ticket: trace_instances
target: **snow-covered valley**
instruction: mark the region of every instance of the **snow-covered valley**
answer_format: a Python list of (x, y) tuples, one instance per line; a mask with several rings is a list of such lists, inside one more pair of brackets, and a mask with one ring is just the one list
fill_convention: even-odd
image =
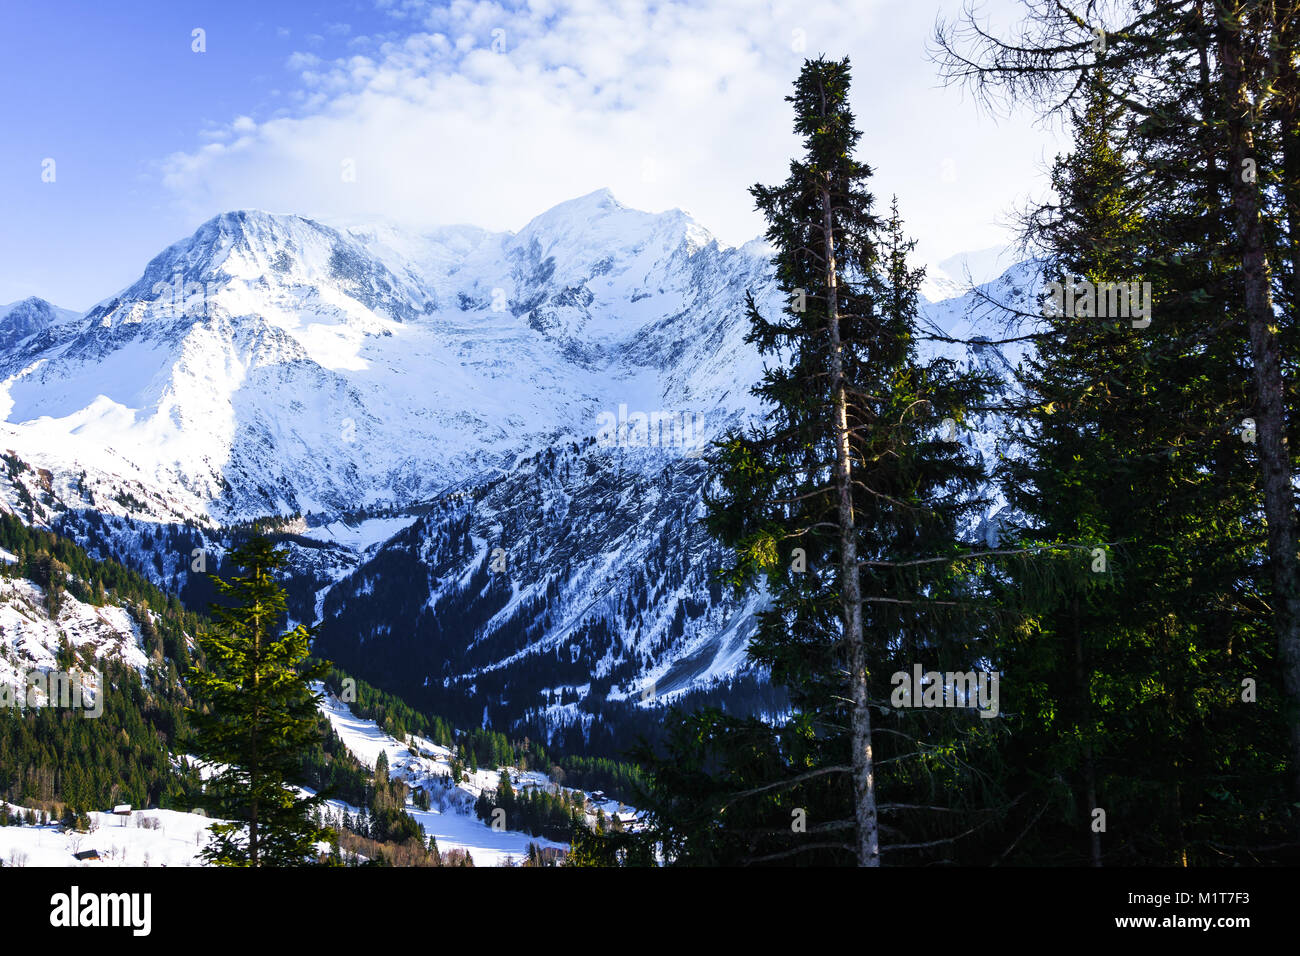
[[(430, 809), (422, 809), (409, 801), (404, 810), (419, 824), (426, 840), (434, 838), (441, 853), (458, 850), (468, 853), (475, 866), (509, 866), (522, 864), (530, 846), (567, 850), (567, 845), (506, 827), (496, 828), (474, 816), (474, 801), (484, 789), (493, 791), (504, 768), (517, 789), (557, 787), (544, 773), (507, 767), (469, 771), (458, 785), (452, 782), (452, 751), (417, 736), (404, 743), (383, 732), (374, 722), (354, 716), (345, 704), (327, 694), (320, 709), (352, 755), (372, 769), (382, 753), (386, 755), (391, 777), (430, 794)], [(108, 809), (88, 813), (90, 828), (85, 832), (64, 828), (57, 822), (29, 825), (20, 823), (33, 808), (7, 804), (11, 826), (0, 826), (0, 866), (203, 866), (199, 853), (207, 839), (207, 829), (214, 821), (205, 814), (171, 809)], [(589, 819), (594, 824), (597, 810), (635, 826), (636, 812), (615, 800), (588, 799)], [(345, 813), (354, 819), (361, 809), (336, 800), (327, 800), (321, 816), (327, 825), (340, 826)]]

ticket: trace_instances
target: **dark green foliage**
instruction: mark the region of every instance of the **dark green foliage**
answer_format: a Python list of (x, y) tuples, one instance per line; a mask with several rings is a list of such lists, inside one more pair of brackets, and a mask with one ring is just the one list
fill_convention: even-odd
[[(1151, 282), (1155, 306), (1150, 327), (1135, 329), (1129, 318), (1046, 315), (1041, 345), (1018, 370), (1027, 397), (1015, 430), (1027, 454), (1002, 462), (999, 475), (1011, 503), (1025, 519), (1014, 533), (1023, 541), (1077, 541), (1104, 548), (1102, 562), (1076, 562), (1017, 627), (1004, 632), (1000, 656), (1020, 691), (1004, 757), (1014, 772), (1008, 786), (1029, 795), (1017, 818), (1037, 821), (1013, 859), (1063, 863), (1225, 863), (1224, 847), (1282, 839), (1295, 812), (1285, 806), (1284, 761), (1270, 743), (1285, 737), (1276, 696), (1265, 693), (1255, 705), (1241, 701), (1242, 682), (1273, 667), (1259, 549), (1261, 537), (1251, 461), (1233, 424), (1251, 416), (1244, 356), (1233, 343), (1241, 317), (1224, 303), (1233, 279), (1203, 236), (1209, 221), (1199, 203), (1154, 204), (1149, 184), (1134, 183), (1122, 145), (1125, 115), (1094, 80), (1075, 119), (1075, 152), (1057, 160), (1052, 177), (1060, 200), (1030, 218), (1030, 233), (1049, 254), (1046, 267), (1051, 278)], [(1106, 835), (1091, 828), (1093, 808), (1107, 811)], [(1023, 595), (1033, 582), (1013, 573), (1008, 585)]]
[[(1278, 571), (1269, 567), (1259, 477), (1240, 430), (1255, 406), (1241, 277), (1226, 249), (1238, 240), (1222, 210), (1229, 190), (1217, 172), (1187, 182), (1186, 140), (1173, 140), (1159, 116), (1125, 113), (1097, 73), (1080, 83), (1085, 98), (1075, 118), (1076, 150), (1053, 167), (1058, 201), (1030, 215), (1028, 235), (1046, 254), (1047, 279), (1150, 283), (1156, 305), (1150, 327), (1136, 327), (1139, 315), (1049, 314), (1034, 326), (1035, 347), (1016, 371), (1016, 389), (1000, 409), (1004, 442), (1017, 450), (997, 464), (995, 476), (1009, 502), (998, 561), (961, 541), (963, 496), (942, 499), (942, 489), (972, 489), (982, 478), (970, 463), (933, 454), (915, 433), (891, 433), (890, 395), (909, 409), (928, 393), (909, 385), (908, 333), (893, 337), (887, 324), (872, 328), (863, 375), (874, 375), (861, 443), (862, 482), (874, 495), (855, 503), (864, 568), (861, 612), (873, 674), (921, 661), (935, 670), (988, 668), (1004, 674), (1002, 715), (988, 723), (965, 712), (888, 709), (878, 681), (871, 694), (885, 862), (1199, 865), (1292, 859), (1297, 816), (1287, 792), (1286, 715), (1278, 689), (1270, 605)], [(768, 371), (761, 391), (780, 412), (765, 433), (731, 436), (722, 453), (721, 494), (710, 502), (714, 530), (737, 548), (736, 585), (763, 573), (774, 598), (751, 652), (790, 688), (796, 716), (777, 727), (708, 710), (671, 716), (667, 747), (642, 749), (655, 830), (636, 839), (678, 864), (848, 862), (845, 719), (834, 717), (838, 688), (834, 510), (826, 505), (800, 528), (789, 520), (818, 499), (816, 424), (834, 402), (796, 362)], [(769, 237), (779, 249), (804, 250), (777, 262), (785, 293), (816, 289), (816, 268), (797, 271), (817, 212), (795, 191), (755, 192), (779, 225)], [(752, 316), (759, 347), (808, 332), (799, 313), (779, 323)], [(886, 286), (904, 293), (883, 316), (906, 316), (907, 273), (894, 254)], [(1214, 103), (1193, 72), (1169, 80), (1188, 103)], [(913, 600), (876, 608), (873, 599), (920, 595), (952, 601), (961, 613), (947, 615)], [(589, 834), (579, 858), (608, 866), (620, 861)], [(794, 547), (806, 549), (807, 572), (795, 575)], [(968, 397), (946, 406), (955, 419)]]
[(644, 776), (638, 764), (597, 757), (565, 756), (559, 762), (558, 766), (550, 769), (549, 775), (555, 782), (588, 792), (602, 792), (608, 797), (617, 799), (638, 807), (644, 798), (645, 784)]
[(317, 715), (317, 741), (301, 753), (301, 762), (292, 779), (294, 783), (312, 789), (322, 796), (338, 799), (355, 807), (369, 804), (372, 776), (346, 748), (324, 715)]
[[(582, 826), (582, 810), (585, 800), (582, 795), (560, 787), (556, 793), (551, 790), (528, 787), (517, 793), (514, 789), (507, 772), (502, 770), (496, 790), (483, 790), (475, 804), (475, 814), (488, 825), (502, 819), (505, 829), (527, 832), (533, 836), (541, 836), (558, 842), (569, 840), (575, 828)], [(504, 811), (504, 818), (497, 814), (498, 810)]]
[(288, 783), (300, 769), (302, 751), (318, 741), (317, 700), (309, 685), (325, 676), (328, 664), (308, 661), (309, 630), (302, 625), (280, 634), (285, 615), (285, 595), (275, 578), (285, 561), (266, 538), (253, 538), (230, 555), (244, 575), (216, 582), (230, 605), (212, 607), (216, 626), (198, 637), (212, 670), (190, 674), (191, 689), (207, 709), (193, 712), (196, 755), (226, 768), (210, 779), (208, 787), (218, 813), (232, 822), (212, 826), (213, 839), (204, 850), (204, 858), (220, 865), (301, 865), (311, 858), (320, 835), (309, 816), (321, 797), (300, 798)]
[(144, 689), (135, 671), (112, 662), (102, 668), (106, 686), (102, 716), (91, 720), (78, 711), (53, 708), (0, 708), (0, 798), (16, 804), (51, 808), (59, 803), (92, 809), (106, 809), (120, 802), (142, 807), (158, 806), (186, 810), (199, 803), (200, 779), (195, 771), (173, 766), (170, 755), (177, 750), (177, 733), (185, 728), (184, 694), (174, 687), (171, 696), (160, 693), (161, 688)]

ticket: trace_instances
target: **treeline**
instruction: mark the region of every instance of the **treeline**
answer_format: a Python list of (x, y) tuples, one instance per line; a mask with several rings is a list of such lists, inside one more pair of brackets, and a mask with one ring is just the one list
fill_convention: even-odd
[[(322, 862), (328, 865), (421, 867), (428, 866), (473, 866), (473, 860), (464, 849), (440, 853), (435, 837), (429, 836), (427, 844), (418, 822), (404, 809), (410, 790), (404, 782), (389, 779), (389, 766), (386, 754), (381, 751), (373, 771), (366, 770), (344, 746), (322, 714), (321, 745), (305, 756), (299, 782), (329, 799), (337, 799), (357, 808), (356, 812), (345, 808), (334, 817), (322, 810), (315, 811), (314, 820), (332, 849)], [(427, 811), (429, 805), (428, 792), (418, 788), (413, 796), (415, 805)]]
[(413, 708), (397, 695), (382, 690), (363, 680), (355, 678), (339, 667), (332, 667), (325, 682), (327, 689), (338, 698), (344, 699), (344, 681), (349, 681), (348, 707), (357, 716), (373, 721), (392, 737), (404, 741), (412, 734), (425, 738), (441, 746), (452, 748), (455, 743), (454, 727), (446, 721)]
[(527, 739), (513, 741), (503, 733), (480, 727), (464, 732), (458, 740), (456, 761), (460, 766), (475, 770), (481, 767), (494, 769), (501, 766), (515, 766), (522, 770), (534, 769), (544, 772), (551, 766), (551, 761), (542, 745), (536, 741)]
[[(189, 751), (191, 699), (182, 678), (200, 664), (186, 637), (214, 627), (206, 617), (185, 610), (175, 596), (167, 595), (134, 570), (93, 557), (64, 536), (27, 527), (11, 515), (0, 515), (0, 547), (16, 555), (16, 561), (0, 565), (0, 576), (27, 579), (45, 590), (50, 617), (57, 617), (64, 594), (95, 606), (124, 605), (139, 628), (142, 643), (151, 660), (146, 680), (119, 661), (82, 659), (66, 642), (59, 653), (60, 668), (93, 667), (102, 670), (102, 716), (90, 720), (82, 711), (44, 707), (0, 708), (0, 800), (38, 809), (29, 814), (3, 815), (5, 825), (65, 818), (74, 826), (90, 811), (122, 803), (188, 810), (209, 804), (199, 772), (177, 755)], [(419, 865), (473, 865), (465, 853), (439, 854), (435, 844), (424, 846), (422, 829), (404, 809), (409, 791), (403, 782), (390, 780), (385, 756), (373, 772), (362, 766), (343, 744), (323, 715), (316, 715), (317, 743), (302, 751), (291, 781), (360, 808), (345, 818), (343, 833), (332, 833), (335, 863), (362, 856), (375, 863), (419, 860)], [(446, 722), (417, 713), (399, 699), (359, 682), (357, 708), (400, 739), (412, 732), (454, 745), (456, 737)], [(482, 759), (528, 760), (528, 744), (511, 744), (504, 736), (480, 730), (463, 736), (462, 751)], [(334, 671), (327, 682), (338, 693), (343, 675)]]
[(368, 838), (350, 829), (331, 831), (331, 853), (324, 862), (348, 866), (439, 867), (474, 867), (474, 861), (467, 850), (455, 849), (443, 852), (437, 846), (436, 838), (430, 837), (427, 845), (418, 839), (412, 839), (400, 844), (385, 843)]
[(475, 804), (475, 815), (485, 823), (511, 830), (517, 830), (559, 842), (570, 841), (575, 828), (585, 827), (584, 817), (585, 796), (559, 787), (558, 793), (535, 787), (527, 787), (516, 793), (508, 773), (502, 770), (496, 790), (482, 790)]
[(390, 779), (387, 756), (381, 750), (368, 789), (368, 800), (363, 803), (361, 810), (353, 820), (351, 828), (364, 837), (383, 843), (404, 843), (411, 839), (423, 839), (423, 833), (416, 821), (404, 810), (409, 789), (403, 781)]
[(373, 791), (373, 778), (371, 773), (354, 757), (334, 731), (327, 717), (322, 714), (317, 719), (319, 741), (301, 754), (301, 763), (293, 782), (353, 806), (363, 807), (369, 804)]
[(0, 709), (0, 799), (19, 805), (44, 808), (52, 812), (65, 805), (79, 811), (105, 809), (120, 803), (187, 810), (200, 804), (201, 781), (196, 771), (177, 766), (171, 757), (184, 730), (186, 697), (176, 687), (171, 694), (143, 686), (135, 671), (112, 661), (101, 662), (103, 714), (93, 720), (80, 710), (49, 707)]
[[(441, 717), (427, 714), (412, 707), (402, 698), (351, 676), (339, 667), (332, 667), (326, 680), (326, 686), (335, 696), (345, 700), (353, 713), (365, 719), (372, 720), (391, 736), (404, 742), (413, 734), (455, 751), (454, 766), (461, 771), (486, 767), (492, 769), (507, 765), (544, 770), (550, 766), (545, 749), (535, 741), (512, 740), (503, 733), (480, 727), (462, 732)], [(348, 693), (344, 698), (345, 680)]]
[[(347, 703), (354, 714), (375, 722), (396, 739), (404, 741), (415, 735), (452, 750), (453, 779), (458, 782), (466, 772), (510, 766), (563, 777), (569, 786), (587, 790), (600, 789), (626, 800), (632, 800), (638, 791), (639, 770), (635, 765), (606, 758), (592, 758), (552, 751), (528, 735), (514, 737), (483, 727), (461, 730), (442, 718), (413, 708), (400, 697), (377, 688), (337, 667), (332, 667), (325, 683), (329, 692), (342, 699), (345, 689), (355, 698)], [(332, 733), (328, 733), (319, 754), (312, 755), (314, 779), (328, 779), (324, 769), (331, 747), (342, 746), (331, 742)], [(644, 727), (649, 730), (656, 724), (652, 714), (644, 718)], [(726, 694), (721, 687), (710, 693)], [(348, 792), (357, 793), (354, 785)], [(348, 800), (359, 805), (361, 800)], [(348, 786), (340, 779), (339, 786)]]
[(552, 777), (558, 784), (590, 792), (601, 792), (608, 796), (636, 806), (644, 794), (645, 780), (640, 768), (636, 763), (623, 762), (601, 757), (565, 756), (559, 761), (559, 773), (552, 771)]

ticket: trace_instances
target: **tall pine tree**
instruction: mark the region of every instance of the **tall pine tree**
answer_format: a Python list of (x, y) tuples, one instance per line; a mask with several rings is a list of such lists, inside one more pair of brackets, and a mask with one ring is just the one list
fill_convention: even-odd
[[(981, 722), (970, 714), (890, 710), (890, 673), (924, 662), (926, 669), (972, 667), (980, 660), (979, 626), (970, 623), (966, 605), (978, 596), (981, 565), (959, 538), (982, 503), (975, 494), (984, 472), (954, 431), (988, 382), (945, 358), (919, 359), (916, 347), (918, 270), (910, 269), (898, 210), (886, 220), (877, 216), (867, 183), (872, 171), (853, 157), (860, 135), (849, 107), (849, 62), (806, 61), (790, 98), (805, 150), (781, 185), (751, 189), (773, 245), (776, 282), (788, 305), (778, 318), (767, 317), (751, 297), (749, 340), (772, 361), (754, 392), (764, 400), (765, 420), (750, 431), (730, 433), (717, 447), (713, 487), (706, 496), (709, 527), (736, 555), (728, 576), (736, 588), (764, 587), (771, 598), (748, 650), (790, 693), (796, 714), (780, 728), (706, 711), (673, 724), (667, 760), (650, 759), (660, 836), (671, 859), (695, 863), (788, 861), (878, 866), (883, 852), (879, 792), (890, 792), (889, 813), (918, 812), (961, 775), (955, 722)], [(900, 849), (916, 845), (905, 836), (928, 824), (902, 818), (888, 827)], [(887, 728), (873, 727), (873, 710), (883, 713)], [(908, 800), (924, 790), (927, 801)]]
[(311, 818), (321, 798), (299, 796), (288, 781), (300, 768), (302, 751), (319, 742), (317, 696), (309, 685), (326, 677), (328, 662), (308, 662), (310, 631), (302, 625), (278, 634), (286, 615), (286, 593), (275, 577), (287, 562), (266, 538), (258, 536), (231, 551), (229, 561), (243, 573), (228, 581), (217, 578), (217, 589), (230, 603), (212, 607), (216, 628), (198, 637), (210, 669), (191, 673), (190, 681), (195, 697), (205, 708), (193, 712), (196, 755), (223, 768), (209, 780), (208, 791), (216, 800), (215, 810), (230, 821), (212, 826), (212, 839), (202, 852), (205, 859), (220, 866), (290, 866), (308, 863), (321, 836)]

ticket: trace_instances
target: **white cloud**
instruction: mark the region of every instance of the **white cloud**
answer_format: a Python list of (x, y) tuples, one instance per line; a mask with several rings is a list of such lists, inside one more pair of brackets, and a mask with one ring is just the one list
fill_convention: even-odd
[(286, 68), (292, 71), (299, 72), (314, 69), (322, 64), (321, 58), (315, 54), (306, 52), (296, 51), (289, 56), (286, 62)]
[[(167, 158), (163, 182), (188, 214), (198, 217), (246, 205), (323, 217), (381, 217), (416, 225), (458, 222), (513, 229), (555, 203), (606, 185), (626, 204), (654, 211), (680, 205), (727, 242), (740, 243), (762, 231), (747, 186), (782, 179), (797, 148), (786, 97), (805, 55), (853, 58), (855, 110), (864, 133), (860, 156), (877, 169), (876, 191), (882, 203), (897, 191), (910, 231), (937, 253), (988, 246), (1001, 238), (994, 223), (1032, 183), (1044, 136), (1020, 123), (990, 124), (954, 91), (938, 90), (923, 48), (936, 12), (908, 1), (858, 0), (850, 13), (842, 2), (640, 2), (636, 0), (537, 0), (517, 8), (486, 0), (454, 0), (444, 8), (396, 0), (380, 4), (409, 35), (372, 48), (371, 55), (323, 61), (313, 53), (296, 53), (287, 61), (299, 84), (292, 115), (232, 121), (230, 142), (216, 142)], [(355, 183), (341, 176), (343, 160), (354, 161)]]

